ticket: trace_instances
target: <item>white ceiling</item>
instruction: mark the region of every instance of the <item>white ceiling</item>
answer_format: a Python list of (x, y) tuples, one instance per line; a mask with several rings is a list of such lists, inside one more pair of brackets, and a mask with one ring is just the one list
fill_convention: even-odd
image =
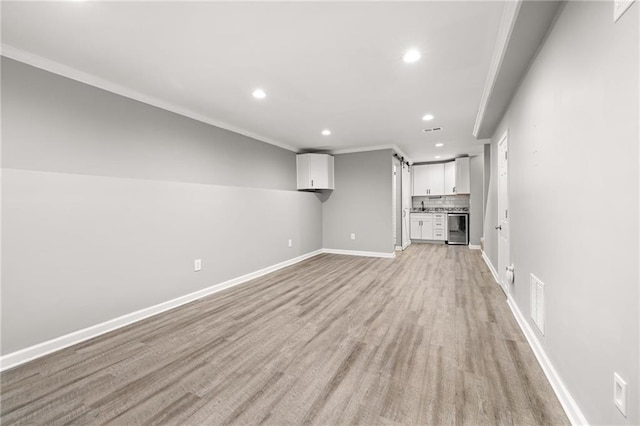
[[(436, 154), (444, 159), (463, 154), (480, 154), (483, 141), (476, 141), (472, 133), (493, 50), (505, 1), (389, 2), (113, 2), (83, 1), (47, 2), (2, 2), (2, 34), (3, 54), (143, 100), (274, 144), (298, 150), (328, 149), (339, 152), (394, 145), (415, 162), (433, 161)], [(413, 65), (402, 62), (402, 54), (409, 48), (418, 48), (423, 57)], [(250, 93), (259, 86), (269, 94), (265, 100), (255, 100)], [(427, 135), (421, 129), (441, 125), (444, 131)], [(420, 119), (427, 112), (437, 117), (429, 123)], [(326, 127), (333, 132), (328, 138), (319, 133)], [(435, 142), (444, 142), (444, 148), (434, 148)]]

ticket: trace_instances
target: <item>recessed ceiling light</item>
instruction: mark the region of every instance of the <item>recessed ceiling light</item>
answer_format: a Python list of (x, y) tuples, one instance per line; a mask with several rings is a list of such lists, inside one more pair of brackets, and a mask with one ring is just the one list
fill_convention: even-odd
[(433, 158), (437, 159), (440, 159), (442, 157), (438, 155)]
[(331, 131), (329, 129), (326, 129), (322, 130), (321, 134), (325, 136), (327, 136), (331, 135)]
[(264, 99), (266, 96), (266, 92), (263, 90), (259, 88), (257, 89), (256, 89), (252, 92), (252, 96), (257, 99)]
[(445, 144), (441, 143), (437, 143), (436, 145), (435, 143), (435, 147), (441, 147)]
[(427, 114), (422, 117), (423, 122), (424, 121), (429, 121), (434, 119), (434, 116), (431, 114)]
[(407, 63), (413, 63), (417, 61), (421, 58), (421, 55), (419, 51), (415, 49), (411, 49), (407, 51), (406, 51), (404, 55), (403, 56), (403, 61)]

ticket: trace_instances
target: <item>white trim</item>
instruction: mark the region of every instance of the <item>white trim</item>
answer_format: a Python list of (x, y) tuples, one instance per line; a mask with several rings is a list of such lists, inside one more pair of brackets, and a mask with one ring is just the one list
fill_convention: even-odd
[(177, 307), (220, 291), (249, 281), (323, 253), (323, 249), (320, 249), (259, 270), (174, 299), (118, 317), (96, 325), (61, 336), (0, 357), (0, 372), (70, 346), (87, 340)]
[(499, 277), (495, 268), (492, 264), (490, 260), (484, 251), (482, 251), (482, 256), (487, 266), (491, 272), (493, 276), (495, 281), (500, 287), (502, 290), (502, 286), (499, 281)]
[(301, 150), (290, 145), (236, 126), (214, 119), (172, 103), (139, 92), (130, 88), (79, 70), (60, 63), (3, 43), (1, 47), (1, 55), (50, 72), (138, 101), (217, 127), (227, 130), (297, 153)]
[(470, 244), (468, 245), (469, 249), (476, 250), (482, 249), (481, 248), (481, 246), (479, 245)]
[[(293, 152), (300, 153), (301, 149), (288, 144), (268, 137), (195, 112), (176, 104), (141, 93), (133, 89), (49, 59), (3, 43), (1, 47), (1, 55), (6, 57), (85, 84), (95, 87), (141, 102), (205, 123), (249, 137)], [(391, 149), (403, 157), (411, 164), (411, 160), (396, 144), (370, 146), (330, 150), (330, 154), (340, 154)]]
[(412, 164), (412, 160), (406, 156), (400, 148), (395, 145), (375, 145), (371, 146), (348, 148), (328, 151), (333, 155), (334, 155), (363, 152), (375, 151), (389, 149), (394, 150), (398, 154), (405, 158), (405, 160)]
[(534, 353), (542, 369), (550, 383), (564, 410), (572, 425), (588, 425), (587, 420), (552, 364), (539, 340), (514, 301), (509, 294), (507, 297), (507, 303)]
[(407, 247), (412, 243), (410, 239), (409, 241), (402, 246), (402, 249), (403, 251), (406, 250)]
[(522, 0), (513, 0), (505, 6), (499, 27), (493, 54), (480, 102), (472, 134), (477, 138), (484, 123), (485, 115), (488, 109), (490, 99), (494, 91), (498, 77), (504, 61), (519, 12), (522, 5)]
[(400, 246), (395, 246), (394, 249), (396, 251), (401, 251), (404, 249)]
[(355, 250), (330, 249), (325, 248), (321, 250), (323, 253), (332, 254), (346, 255), (357, 256), (369, 257), (388, 258), (395, 258), (395, 252), (388, 253), (382, 252), (357, 251)]
[(411, 164), (412, 162), (410, 158), (396, 145), (392, 145), (392, 148), (396, 153), (397, 154), (404, 158), (405, 161), (410, 163)]

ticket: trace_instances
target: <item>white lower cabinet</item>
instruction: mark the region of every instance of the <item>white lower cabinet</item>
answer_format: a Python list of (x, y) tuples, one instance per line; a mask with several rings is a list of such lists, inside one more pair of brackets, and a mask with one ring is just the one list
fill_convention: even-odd
[(414, 218), (412, 217), (410, 221), (410, 239), (422, 239), (422, 222), (420, 219)]
[(411, 214), (410, 227), (410, 238), (413, 240), (431, 240), (446, 241), (446, 214), (434, 213), (417, 213)]
[(418, 240), (426, 240), (431, 239), (432, 235), (432, 219), (431, 215), (427, 214), (412, 214), (411, 217), (410, 238)]

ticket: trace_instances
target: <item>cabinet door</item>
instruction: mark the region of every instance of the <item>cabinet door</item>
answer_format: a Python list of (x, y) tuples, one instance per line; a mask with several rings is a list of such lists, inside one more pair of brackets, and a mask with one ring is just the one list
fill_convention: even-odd
[(334, 189), (334, 157), (324, 154), (300, 154), (296, 156), (297, 166), (297, 189)]
[(423, 220), (422, 222), (422, 226), (421, 233), (422, 239), (430, 240), (434, 238), (432, 237), (433, 233), (433, 223), (431, 219), (427, 219), (429, 220)]
[(455, 161), (451, 161), (444, 164), (444, 193), (447, 195), (456, 195), (456, 165)]
[(413, 196), (422, 196), (427, 195), (427, 180), (429, 171), (428, 166), (424, 165), (418, 165), (412, 167), (412, 180)]
[(433, 164), (426, 166), (428, 169), (427, 176), (427, 195), (444, 195), (444, 164)]
[(328, 188), (329, 184), (328, 179), (328, 160), (327, 156), (323, 155), (310, 154), (309, 170), (310, 180), (310, 188), (321, 188), (323, 189)]
[(422, 239), (421, 230), (421, 220), (419, 219), (411, 219), (410, 224), (410, 238), (413, 239)]
[(462, 158), (458, 158), (455, 160), (456, 166), (456, 194), (470, 194), (470, 157), (464, 157)]
[(297, 173), (297, 189), (309, 189), (311, 180), (310, 175), (310, 157), (307, 153), (307, 155), (296, 155)]

